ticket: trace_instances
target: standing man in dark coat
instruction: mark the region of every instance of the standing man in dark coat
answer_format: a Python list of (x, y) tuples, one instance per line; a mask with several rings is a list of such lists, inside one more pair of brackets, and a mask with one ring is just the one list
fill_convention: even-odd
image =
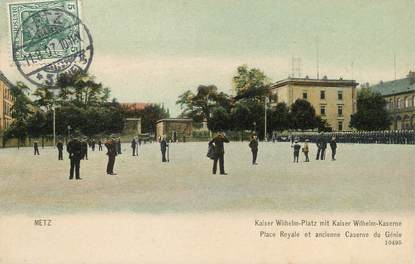
[(221, 132), (209, 142), (209, 146), (214, 146), (215, 150), (215, 158), (213, 161), (213, 167), (212, 171), (214, 175), (215, 173), (216, 175), (218, 159), (219, 160), (220, 174), (223, 175), (227, 175), (227, 173), (225, 173), (224, 164), (224, 143), (229, 143), (228, 139), (223, 132)]
[(34, 148), (34, 155), (40, 155), (39, 152), (38, 142), (36, 141), (35, 141), (33, 146)]
[(58, 160), (63, 160), (63, 144), (61, 140), (59, 140), (56, 146), (57, 146), (58, 152)]
[(319, 160), (320, 159), (320, 155), (322, 151), (322, 147), (323, 137), (321, 133), (317, 138), (316, 141), (317, 151), (316, 160)]
[(105, 143), (105, 145), (107, 149), (108, 160), (107, 167), (107, 174), (112, 175), (116, 175), (113, 170), (115, 162), (115, 158), (117, 155), (116, 143), (114, 138), (109, 138)]
[(251, 147), (252, 157), (252, 163), (253, 165), (257, 165), (256, 160), (257, 160), (258, 146), (258, 141), (256, 135), (252, 135), (251, 138), (249, 145), (250, 149)]
[(102, 149), (102, 143), (101, 138), (98, 142), (99, 151), (102, 151), (103, 147)]
[(88, 145), (87, 138), (84, 138), (81, 142), (82, 158), (83, 159), (89, 160), (88, 159)]
[(160, 142), (160, 146), (162, 155), (162, 162), (166, 162), (167, 161), (166, 156), (166, 151), (169, 146), (168, 144), (165, 136), (163, 136)]
[(131, 155), (135, 156), (136, 154), (136, 148), (137, 144), (135, 139), (134, 137), (131, 143), (131, 145), (133, 152), (133, 154)]
[(332, 161), (336, 160), (335, 158), (337, 145), (336, 140), (336, 139), (334, 136), (331, 138), (330, 145), (332, 156)]
[(80, 161), (83, 157), (83, 155), (81, 143), (77, 138), (74, 138), (68, 142), (67, 147), (67, 152), (69, 153), (70, 165), (70, 175), (69, 180), (73, 179), (74, 173), (74, 169), (75, 171), (75, 176), (76, 180), (81, 180), (80, 175)]

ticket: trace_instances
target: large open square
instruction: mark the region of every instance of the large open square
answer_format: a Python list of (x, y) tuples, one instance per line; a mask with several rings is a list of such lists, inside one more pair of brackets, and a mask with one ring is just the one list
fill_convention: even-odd
[(316, 161), (314, 157), (316, 149), (312, 143), (310, 151), (311, 162), (305, 163), (301, 155), (299, 163), (292, 163), (292, 150), (289, 143), (259, 143), (258, 166), (251, 165), (251, 153), (246, 142), (231, 142), (225, 146), (225, 168), (228, 175), (212, 175), (211, 171), (212, 161), (206, 157), (207, 142), (170, 144), (170, 163), (161, 163), (160, 147), (157, 143), (141, 145), (139, 157), (133, 157), (128, 143), (123, 144), (123, 154), (117, 157), (115, 168), (118, 175), (107, 175), (105, 171), (107, 159), (104, 151), (88, 151), (89, 159), (81, 162), (81, 181), (69, 180), (69, 161), (65, 152), (63, 161), (57, 161), (57, 150), (49, 147), (40, 150), (40, 156), (33, 156), (32, 148), (8, 149), (0, 149), (1, 174), (0, 181), (0, 209), (3, 213), (69, 213), (100, 212), (167, 213), (247, 211), (295, 212), (330, 212), (407, 211), (413, 209), (415, 184), (413, 173), (415, 167), (413, 154), (415, 146), (401, 145), (373, 145), (339, 144), (337, 160), (331, 162), (329, 148), (326, 161)]

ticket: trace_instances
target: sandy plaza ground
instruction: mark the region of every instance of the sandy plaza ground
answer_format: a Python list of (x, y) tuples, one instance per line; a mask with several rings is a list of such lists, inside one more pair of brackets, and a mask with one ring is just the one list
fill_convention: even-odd
[(102, 152), (88, 150), (89, 160), (81, 161), (81, 181), (69, 180), (69, 160), (65, 150), (63, 161), (57, 161), (57, 150), (50, 147), (40, 148), (40, 156), (33, 156), (33, 149), (28, 147), (19, 149), (12, 148), (0, 149), (0, 212), (4, 214), (49, 212), (47, 213), (120, 212), (151, 213), (184, 213), (242, 211), (265, 211), (294, 212), (311, 211), (326, 212), (335, 211), (339, 212), (402, 211), (412, 210), (414, 205), (415, 182), (413, 174), (415, 168), (414, 157), (415, 145), (372, 145), (338, 144), (337, 161), (331, 161), (329, 148), (325, 161), (315, 161), (316, 150), (314, 144), (310, 144), (310, 163), (305, 163), (301, 152), (299, 163), (292, 163), (292, 150), (289, 143), (261, 142), (259, 146), (258, 166), (251, 165), (251, 153), (246, 142), (231, 142), (225, 146), (225, 168), (228, 175), (224, 176), (211, 174), (212, 161), (206, 157), (207, 142), (170, 144), (170, 163), (162, 163), (159, 143), (141, 145), (139, 157), (133, 157), (129, 143), (122, 144), (123, 154), (116, 157), (115, 171), (118, 175), (106, 175), (106, 163), (105, 146)]

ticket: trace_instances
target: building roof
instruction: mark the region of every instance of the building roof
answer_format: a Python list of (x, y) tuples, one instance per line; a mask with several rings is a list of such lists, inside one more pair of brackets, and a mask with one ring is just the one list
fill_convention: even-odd
[(290, 84), (297, 85), (309, 86), (332, 87), (355, 87), (359, 84), (354, 80), (344, 80), (340, 78), (341, 79), (329, 79), (325, 78), (321, 79), (311, 79), (307, 77), (305, 78), (295, 78), (289, 77), (289, 78), (278, 81), (271, 86), (271, 88), (276, 88)]
[(0, 80), (1, 80), (9, 87), (13, 86), (13, 85), (9, 79), (8, 81), (8, 78), (4, 75), (2, 71), (0, 71)]
[(386, 96), (396, 94), (411, 92), (415, 91), (415, 81), (413, 78), (411, 82), (411, 79), (409, 75), (405, 78), (404, 78), (396, 80), (384, 82), (382, 82), (376, 85), (369, 87), (371, 91), (380, 93), (382, 96)]
[(164, 118), (166, 119), (161, 119), (157, 121), (156, 122), (156, 123), (163, 122), (193, 122), (193, 120), (188, 118)]
[(150, 105), (150, 103), (136, 102), (134, 103), (120, 103), (122, 107), (123, 107), (129, 110), (142, 110), (146, 107)]

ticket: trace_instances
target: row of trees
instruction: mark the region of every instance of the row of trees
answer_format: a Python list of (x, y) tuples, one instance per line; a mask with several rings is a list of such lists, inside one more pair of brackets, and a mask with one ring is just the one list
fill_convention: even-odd
[(4, 139), (16, 138), (21, 141), (28, 137), (35, 138), (44, 137), (53, 133), (53, 109), (55, 109), (56, 131), (56, 135), (65, 136), (69, 133), (78, 133), (90, 137), (95, 135), (99, 135), (115, 133), (121, 133), (124, 127), (125, 117), (142, 117), (144, 132), (153, 132), (155, 121), (161, 118), (169, 117), (167, 111), (158, 105), (149, 105), (139, 113), (131, 111), (125, 108), (114, 99), (110, 100), (110, 89), (95, 81), (94, 77), (82, 72), (79, 72), (70, 76), (66, 74), (59, 76), (56, 89), (52, 90), (45, 88), (37, 88), (30, 97), (30, 90), (23, 82), (18, 82), (15, 86), (11, 87), (11, 93), (14, 99), (14, 104), (11, 110), (12, 116), (14, 120), (10, 127), (4, 132)]
[[(267, 109), (267, 132), (290, 130), (306, 130), (315, 129), (319, 131), (332, 131), (327, 121), (318, 116), (312, 105), (306, 100), (299, 99), (289, 106), (284, 103), (279, 103), (271, 108), (268, 103), (273, 97), (270, 90), (270, 79), (259, 69), (250, 69), (245, 65), (237, 68), (237, 72), (233, 79), (233, 87), (236, 93), (233, 97), (223, 92), (219, 92), (217, 87), (213, 85), (200, 85), (195, 92), (188, 90), (178, 97), (177, 103), (182, 109), (182, 117), (192, 118), (196, 122), (207, 121), (208, 127), (211, 131), (229, 130), (240, 131), (247, 130), (256, 131), (263, 137), (265, 128), (265, 109)], [(359, 130), (383, 130), (388, 128), (390, 124), (390, 116), (386, 109), (386, 102), (380, 94), (373, 93), (368, 89), (360, 89), (357, 98), (357, 112), (352, 115), (350, 126)]]
[(265, 108), (267, 112), (267, 133), (274, 131), (281, 131), (289, 129), (300, 130), (314, 129), (327, 130), (331, 130), (326, 122), (316, 115), (315, 110), (308, 101), (299, 99), (289, 107), (284, 103), (280, 103), (273, 107), (269, 107), (269, 102), (272, 97), (270, 89), (270, 81), (263, 72), (258, 69), (248, 69), (246, 65), (238, 67), (237, 73), (233, 78), (233, 84), (236, 94), (234, 98), (223, 92), (219, 92), (217, 87), (213, 85), (200, 85), (195, 92), (189, 90), (180, 95), (176, 102), (182, 109), (182, 117), (192, 118), (196, 122), (207, 121), (208, 128), (213, 131), (228, 130), (240, 131), (247, 130), (255, 131), (264, 136)]

